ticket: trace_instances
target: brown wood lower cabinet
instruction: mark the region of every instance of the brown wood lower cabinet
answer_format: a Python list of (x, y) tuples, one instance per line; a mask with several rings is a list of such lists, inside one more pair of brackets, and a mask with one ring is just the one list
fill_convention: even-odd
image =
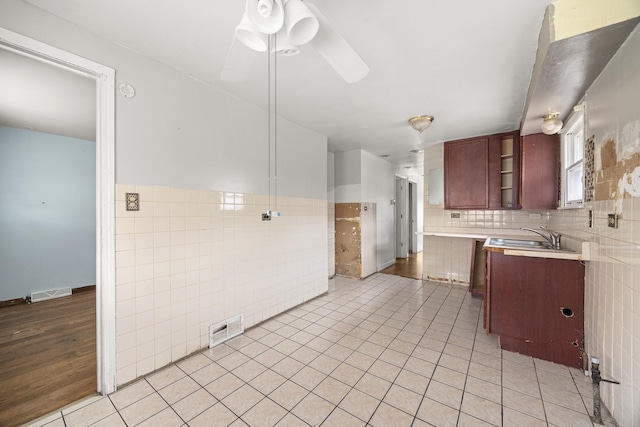
[(485, 328), (488, 333), (498, 335), (501, 348), (568, 366), (580, 368), (582, 364), (581, 357), (583, 346), (584, 314), (584, 266), (579, 261), (513, 256), (507, 256), (499, 252), (488, 252), (487, 281), (485, 292)]

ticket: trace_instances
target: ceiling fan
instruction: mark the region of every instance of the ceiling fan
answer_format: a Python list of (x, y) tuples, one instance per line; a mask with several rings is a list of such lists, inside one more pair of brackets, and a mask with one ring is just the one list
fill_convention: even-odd
[[(309, 43), (347, 83), (352, 83), (362, 80), (371, 70), (355, 51), (329, 24), (327, 20), (313, 4), (308, 1), (296, 0), (246, 0), (246, 9), (241, 21), (236, 27), (234, 40), (228, 52), (225, 64), (221, 73), (222, 80), (233, 82), (242, 81), (246, 78), (256, 57), (255, 52), (265, 52), (272, 46), (272, 53), (289, 56), (299, 53), (299, 46)], [(275, 44), (269, 43), (269, 38), (275, 35)]]

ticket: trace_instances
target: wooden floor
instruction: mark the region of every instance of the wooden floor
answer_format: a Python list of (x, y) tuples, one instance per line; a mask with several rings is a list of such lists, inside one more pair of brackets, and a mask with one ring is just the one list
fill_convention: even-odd
[(395, 264), (381, 271), (381, 273), (389, 274), (418, 279), (422, 279), (422, 253), (412, 254), (407, 258), (397, 258)]
[(0, 426), (5, 427), (19, 425), (39, 417), (88, 395), (96, 392), (96, 318), (95, 289), (52, 300), (0, 308)]

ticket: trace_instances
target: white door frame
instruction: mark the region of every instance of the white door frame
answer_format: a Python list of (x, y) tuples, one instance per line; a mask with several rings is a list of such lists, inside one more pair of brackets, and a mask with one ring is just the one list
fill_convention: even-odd
[(97, 391), (105, 395), (116, 390), (115, 287), (115, 240), (114, 195), (115, 174), (114, 145), (115, 122), (114, 118), (115, 92), (115, 70), (0, 27), (0, 48), (50, 64), (66, 70), (96, 80), (96, 243), (96, 285)]
[(417, 194), (418, 186), (417, 182), (409, 180), (408, 183), (408, 193), (407, 197), (409, 201), (408, 218), (408, 226), (409, 230), (408, 235), (410, 245), (409, 252), (412, 253), (418, 253), (417, 246), (418, 246), (417, 242), (418, 238), (417, 231), (417, 221), (418, 209), (417, 211), (418, 199)]

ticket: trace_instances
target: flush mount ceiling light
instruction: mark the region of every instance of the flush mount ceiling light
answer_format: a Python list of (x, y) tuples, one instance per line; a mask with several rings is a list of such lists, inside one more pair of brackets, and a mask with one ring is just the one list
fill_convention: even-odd
[(422, 115), (413, 117), (408, 120), (409, 124), (416, 130), (421, 133), (429, 127), (434, 120), (434, 117), (429, 115)]
[(553, 112), (555, 113), (550, 113), (543, 116), (543, 121), (541, 127), (541, 129), (544, 134), (551, 135), (558, 133), (561, 129), (563, 125), (563, 121), (559, 119), (559, 113)]
[(423, 152), (423, 150), (419, 149), (414, 149), (409, 151), (414, 154), (419, 154)]
[[(250, 71), (254, 57), (246, 55), (241, 44), (235, 42), (236, 40), (255, 51), (262, 52), (269, 51), (289, 56), (299, 53), (299, 47), (308, 43), (325, 59), (346, 82), (351, 83), (361, 80), (368, 74), (369, 68), (348, 43), (331, 27), (326, 19), (315, 6), (308, 1), (296, 0), (247, 0), (245, 11), (235, 30), (235, 38), (228, 52), (226, 61), (220, 77), (226, 81), (236, 82), (244, 80)], [(269, 50), (267, 38), (277, 33), (275, 44)]]
[(391, 156), (388, 154), (382, 154), (378, 157), (385, 158), (387, 158)]

